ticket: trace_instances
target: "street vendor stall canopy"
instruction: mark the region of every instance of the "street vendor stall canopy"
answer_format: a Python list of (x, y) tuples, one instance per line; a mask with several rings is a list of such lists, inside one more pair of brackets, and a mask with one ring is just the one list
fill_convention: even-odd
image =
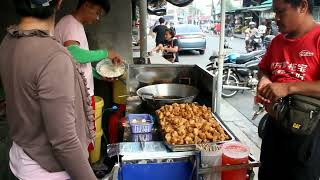
[[(228, 10), (224, 13), (229, 14), (230, 14), (238, 12), (247, 12), (258, 11), (260, 12), (272, 10), (272, 0), (268, 0), (264, 2), (259, 5), (255, 6), (246, 7), (234, 9)], [(214, 15), (219, 15), (222, 13), (220, 12), (219, 12)]]
[(257, 6), (254, 6), (246, 7), (234, 10), (236, 12), (243, 12), (258, 11), (264, 11), (271, 10), (272, 8), (272, 4), (273, 6), (272, 0), (268, 0), (264, 2)]

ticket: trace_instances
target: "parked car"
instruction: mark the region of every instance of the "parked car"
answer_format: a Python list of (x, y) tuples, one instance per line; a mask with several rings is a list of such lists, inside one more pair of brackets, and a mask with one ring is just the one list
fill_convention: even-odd
[(198, 26), (191, 24), (180, 24), (175, 26), (176, 33), (176, 37), (178, 41), (179, 51), (188, 50), (196, 50), (200, 52), (200, 54), (204, 54), (206, 49), (206, 36)]

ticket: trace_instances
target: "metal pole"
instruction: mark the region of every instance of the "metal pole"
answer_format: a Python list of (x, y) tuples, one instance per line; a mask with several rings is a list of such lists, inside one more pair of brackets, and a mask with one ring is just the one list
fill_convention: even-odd
[(213, 19), (213, 24), (215, 20), (215, 11), (214, 0), (212, 0), (211, 14), (211, 15)]
[(218, 69), (218, 73), (216, 97), (216, 112), (218, 115), (222, 115), (220, 113), (220, 109), (222, 98), (221, 96), (222, 92), (222, 85), (223, 67), (225, 54), (224, 49), (225, 31), (225, 0), (221, 0), (221, 28), (219, 46), (219, 52)]
[[(146, 60), (147, 56), (147, 0), (139, 0), (139, 11), (140, 23), (139, 27), (140, 33), (140, 57), (145, 60)], [(146, 63), (148, 62), (146, 61), (145, 61)]]

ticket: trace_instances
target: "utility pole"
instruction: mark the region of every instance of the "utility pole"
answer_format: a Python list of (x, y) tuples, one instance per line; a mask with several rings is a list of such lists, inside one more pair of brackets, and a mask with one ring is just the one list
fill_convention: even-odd
[[(225, 30), (225, 17), (226, 5), (225, 1), (227, 0), (221, 0), (221, 29), (219, 45), (219, 50), (218, 69), (218, 73), (216, 95), (215, 102), (216, 100), (216, 110), (215, 112), (219, 115), (221, 115), (221, 105), (222, 99), (221, 94), (222, 96), (223, 78), (222, 79), (223, 73), (223, 67), (225, 54), (224, 50)], [(214, 80), (213, 82), (215, 82)]]
[(140, 26), (139, 25), (140, 33), (140, 58), (143, 58), (147, 64), (146, 58), (147, 56), (147, 0), (139, 0), (139, 8)]
[(213, 19), (213, 22), (215, 22), (215, 11), (214, 0), (212, 0), (212, 4), (211, 9), (212, 7), (211, 11), (211, 15)]

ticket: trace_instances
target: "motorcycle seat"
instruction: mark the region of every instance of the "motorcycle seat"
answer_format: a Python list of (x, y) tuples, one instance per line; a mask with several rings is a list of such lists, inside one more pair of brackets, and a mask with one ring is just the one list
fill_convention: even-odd
[(240, 55), (236, 60), (236, 64), (242, 64), (246, 63), (251, 60), (256, 56), (264, 53), (266, 51), (262, 50), (258, 50), (260, 51), (255, 51), (245, 54)]
[(241, 64), (229, 63), (225, 63), (224, 66), (224, 68), (246, 68), (247, 67), (246, 64)]

